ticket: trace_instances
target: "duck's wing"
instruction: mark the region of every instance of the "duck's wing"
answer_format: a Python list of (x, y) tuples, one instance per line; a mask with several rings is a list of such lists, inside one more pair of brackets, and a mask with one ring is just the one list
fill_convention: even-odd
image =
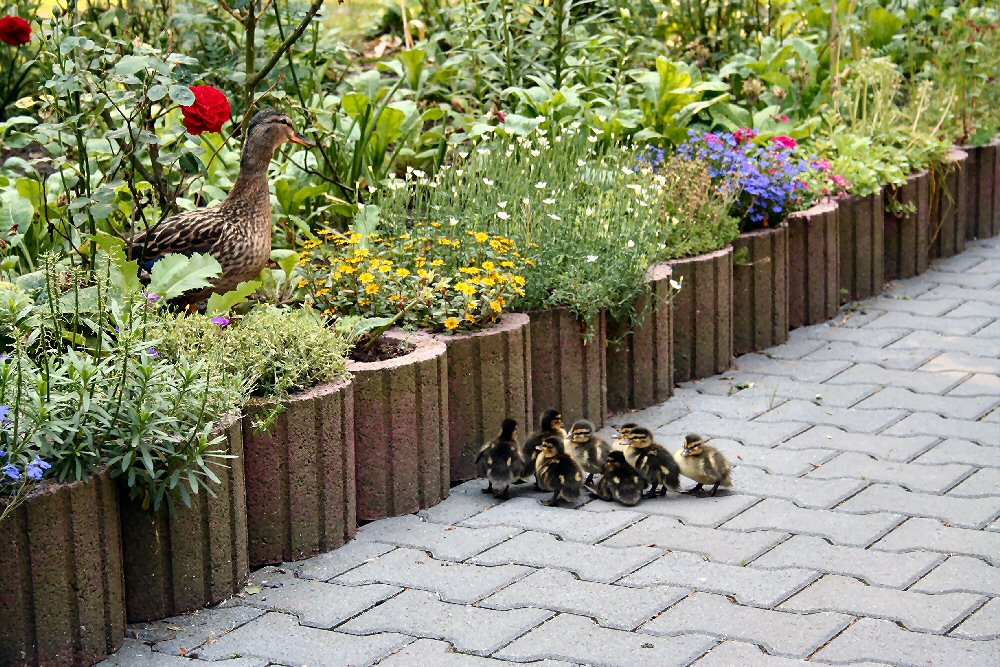
[(222, 214), (217, 209), (211, 208), (185, 212), (167, 219), (150, 229), (139, 232), (129, 238), (126, 244), (126, 252), (129, 258), (141, 260), (143, 269), (149, 270), (156, 261), (169, 254), (180, 254), (209, 253), (218, 240), (224, 221)]

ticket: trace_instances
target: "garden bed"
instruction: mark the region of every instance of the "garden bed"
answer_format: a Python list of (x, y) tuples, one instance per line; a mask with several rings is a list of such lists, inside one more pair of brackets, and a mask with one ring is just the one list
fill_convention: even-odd
[(837, 314), (839, 307), (839, 208), (837, 202), (824, 202), (804, 211), (791, 214), (787, 220), (789, 253), (789, 328), (812, 325), (832, 319)]
[(530, 429), (532, 423), (531, 350), (529, 320), (526, 314), (508, 313), (496, 324), (477, 332), (434, 335), (447, 346), (448, 415), (451, 481), (464, 481), (478, 476), (475, 458), (482, 444), (496, 436), (501, 422), (506, 418), (515, 419), (523, 429)]
[(222, 445), (234, 457), (226, 461), (226, 468), (216, 466), (214, 470), (222, 484), (212, 486), (214, 495), (202, 492), (192, 496), (192, 508), (176, 500), (172, 513), (165, 504), (157, 511), (144, 511), (141, 502), (128, 498), (126, 490), (122, 489), (121, 512), (127, 617), (130, 622), (149, 621), (188, 612), (223, 601), (239, 592), (247, 582), (249, 571), (247, 547), (246, 493), (244, 477), (241, 421), (235, 419), (219, 428), (225, 439)]
[(13, 666), (88, 665), (98, 662), (121, 647), (124, 639), (125, 623), (121, 539), (116, 486), (106, 472), (87, 481), (64, 484), (49, 482), (40, 487), (0, 525), (0, 570), (5, 576), (0, 592), (0, 664)]
[[(322, 385), (284, 399), (280, 404), (266, 402), (249, 405), (242, 421), (245, 457), (249, 558), (251, 567), (302, 559), (341, 546), (356, 533), (353, 388), (349, 381)], [(260, 432), (254, 429), (254, 421), (266, 418), (278, 404), (283, 408), (268, 429)]]
[(741, 256), (734, 262), (733, 277), (733, 339), (734, 353), (738, 355), (763, 349), (784, 343), (788, 339), (789, 325), (788, 277), (788, 227), (784, 223), (776, 227), (752, 231), (740, 235), (733, 243), (734, 257)]
[(929, 255), (931, 259), (946, 258), (964, 251), (966, 242), (966, 225), (968, 221), (967, 191), (966, 182), (967, 175), (966, 166), (968, 154), (956, 148), (949, 153), (943, 176), (937, 182), (932, 184), (932, 199), (930, 219), (929, 246)]
[(855, 195), (839, 200), (838, 234), (839, 238), (840, 298), (841, 303), (866, 299), (881, 293), (884, 285), (884, 213), (883, 192), (879, 191), (863, 197)]
[(889, 280), (913, 277), (926, 270), (928, 263), (928, 235), (930, 207), (930, 172), (922, 171), (908, 177), (906, 184), (902, 186), (887, 186), (885, 199), (886, 205), (884, 233), (884, 254), (885, 279)]
[(671, 266), (665, 262), (651, 267), (646, 276), (644, 292), (632, 308), (639, 323), (635, 324), (631, 318), (608, 321), (606, 366), (607, 370), (607, 408), (612, 414), (628, 410), (640, 409), (663, 402), (673, 396), (673, 290), (670, 285), (673, 274)]
[[(588, 338), (586, 324), (581, 322), (568, 307), (530, 312), (531, 372), (533, 415), (537, 415), (548, 409), (560, 410), (568, 424), (577, 419), (588, 419), (600, 428), (608, 416), (606, 351), (607, 341), (606, 316), (603, 311), (594, 322), (592, 335)], [(536, 425), (532, 423), (526, 431), (533, 429)]]
[(411, 513), (435, 504), (447, 496), (450, 488), (448, 419), (447, 352), (445, 344), (426, 334), (394, 330), (383, 335), (384, 340), (410, 347), (409, 351), (400, 356), (379, 361), (351, 361), (347, 368), (354, 376), (355, 468), (357, 519), (365, 521)]
[(674, 320), (674, 381), (681, 382), (707, 377), (727, 370), (731, 365), (733, 354), (733, 248), (729, 246), (721, 250), (698, 256), (670, 261), (675, 281), (681, 282), (681, 289), (675, 297), (673, 306)]

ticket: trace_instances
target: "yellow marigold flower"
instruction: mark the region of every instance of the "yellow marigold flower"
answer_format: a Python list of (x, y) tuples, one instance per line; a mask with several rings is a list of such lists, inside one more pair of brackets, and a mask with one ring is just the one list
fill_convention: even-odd
[(299, 287), (297, 288), (302, 288), (306, 287), (309, 283), (308, 281), (304, 279), (300, 279), (297, 285)]
[(509, 261), (502, 261), (500, 265), (501, 267), (506, 268), (513, 268), (515, 267), (515, 263), (511, 261), (507, 260)]
[(503, 304), (498, 300), (494, 300), (490, 302), (490, 307), (498, 314), (502, 312), (503, 308)]
[(488, 276), (481, 279), (483, 285), (491, 287), (495, 285), (497, 281), (494, 276)]
[(444, 325), (448, 330), (454, 330), (460, 326), (460, 321), (454, 317), (450, 317), (445, 320)]
[(342, 276), (343, 275), (339, 272), (334, 272), (333, 276), (335, 280), (339, 280)]
[(397, 276), (404, 278), (410, 275), (412, 273), (407, 269), (403, 268), (399, 268), (395, 272)]
[(341, 273), (349, 275), (355, 273), (357, 270), (357, 268), (349, 264), (346, 264), (339, 267), (338, 268)]
[(417, 274), (420, 278), (424, 279), (429, 278), (432, 274), (429, 273), (429, 272), (422, 268), (418, 269)]
[(374, 280), (374, 275), (369, 272), (365, 272), (359, 276), (360, 281), (365, 284), (370, 283)]
[(324, 296), (327, 294), (331, 293), (331, 289), (329, 288), (322, 288), (316, 292), (316, 296)]
[(471, 275), (478, 274), (481, 270), (477, 267), (460, 267), (459, 271)]
[(426, 263), (426, 258), (422, 257), (418, 257), (414, 260), (415, 264), (418, 268), (424, 266)]
[(366, 286), (365, 291), (368, 294), (375, 294), (379, 292), (380, 288), (378, 284), (374, 283), (371, 283)]
[(370, 250), (366, 248), (361, 248), (356, 251), (356, 256), (361, 258), (365, 258), (369, 256), (370, 254)]
[(498, 252), (502, 252), (505, 250), (504, 245), (502, 242), (496, 239), (490, 241), (491, 247)]
[(473, 314), (471, 313), (466, 313), (465, 315), (465, 319), (470, 322), (475, 322), (476, 320)]
[(438, 222), (430, 222), (431, 226), (435, 228), (440, 228), (442, 225), (442, 223)]
[(476, 293), (475, 287), (470, 284), (466, 282), (460, 282), (455, 285), (455, 289), (460, 292), (468, 296), (470, 296)]
[(411, 235), (409, 234), (403, 234), (398, 237), (398, 238), (402, 240), (406, 240), (411, 238)]
[(468, 308), (471, 310), (475, 310), (479, 308), (479, 302), (475, 300), (471, 300), (468, 304)]
[(489, 238), (488, 234), (481, 232), (475, 232), (475, 238), (477, 242), (482, 243), (486, 242)]
[(525, 263), (534, 268), (536, 267), (536, 263), (532, 260), (528, 259), (525, 259)]
[(526, 280), (521, 276), (513, 276), (512, 280), (517, 285), (522, 287), (526, 284)]
[(482, 268), (487, 271), (492, 271), (496, 268), (494, 263), (491, 261), (486, 261), (482, 263)]
[(436, 259), (431, 262), (431, 266), (442, 266), (445, 262), (441, 259)]
[(370, 305), (370, 300), (366, 299), (360, 299), (358, 303), (359, 306), (366, 306)]

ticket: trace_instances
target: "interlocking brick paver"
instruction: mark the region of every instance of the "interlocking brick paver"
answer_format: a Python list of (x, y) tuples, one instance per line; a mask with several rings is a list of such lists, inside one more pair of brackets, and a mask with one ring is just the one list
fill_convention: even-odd
[(380, 542), (430, 551), (437, 559), (462, 561), (515, 535), (519, 530), (506, 527), (469, 528), (424, 521), (414, 515), (406, 515), (371, 523), (361, 528), (356, 539)]
[(429, 592), (409, 590), (366, 612), (341, 626), (340, 631), (360, 635), (395, 632), (417, 637), (444, 640), (454, 645), (456, 649), (487, 656), (552, 616), (552, 612), (538, 609), (519, 609), (507, 611), (443, 602)]
[(756, 418), (757, 422), (802, 422), (814, 424), (822, 424), (849, 429), (855, 432), (876, 432), (897, 421), (905, 415), (905, 411), (888, 409), (862, 411), (851, 409), (817, 405), (811, 402), (799, 400), (789, 400), (776, 408)]
[[(971, 355), (980, 356), (991, 356), (987, 347), (979, 340), (974, 337), (960, 336), (950, 336), (924, 331), (915, 331), (888, 346), (887, 350), (906, 349), (917, 349), (926, 351), (929, 355), (938, 352), (960, 352)], [(943, 368), (940, 370), (963, 370), (960, 368)], [(939, 369), (928, 366), (923, 370), (937, 370)]]
[(973, 300), (969, 300), (963, 302), (953, 310), (948, 313), (948, 317), (981, 317), (1000, 318), (1000, 303), (990, 303), (983, 301)]
[(770, 375), (782, 375), (809, 382), (823, 382), (843, 371), (851, 366), (850, 362), (839, 360), (811, 361), (793, 360), (783, 360), (778, 363), (764, 355), (753, 353), (739, 357), (736, 364), (737, 368), (742, 371)]
[(306, 579), (298, 579), (286, 572), (273, 568), (265, 568), (254, 573), (253, 580), (261, 589), (259, 593), (246, 596), (247, 603), (260, 609), (296, 615), (301, 625), (329, 629), (399, 593), (402, 589), (395, 586), (376, 584), (356, 586), (346, 586)]
[(825, 479), (799, 478), (773, 474), (760, 469), (740, 466), (732, 473), (734, 484), (738, 484), (741, 492), (750, 495), (757, 495), (763, 498), (779, 498), (791, 501), (801, 507), (824, 509), (830, 508), (856, 493), (866, 485), (862, 481), (846, 479)]
[(770, 359), (791, 360), (801, 359), (806, 355), (819, 349), (825, 345), (825, 341), (806, 337), (795, 333), (801, 330), (794, 330), (789, 333), (788, 340), (783, 344), (768, 348), (762, 353)]
[(619, 511), (602, 513), (599, 518), (591, 518), (588, 513), (585, 520), (581, 520), (580, 509), (571, 509), (563, 507), (546, 507), (533, 498), (515, 498), (464, 521), (463, 525), (475, 527), (488, 526), (505, 526), (553, 533), (567, 540), (589, 543), (596, 542), (639, 520), (643, 515), (633, 511)]
[(1000, 596), (990, 600), (956, 628), (949, 633), (952, 636), (980, 640), (995, 639), (1000, 638)]
[(925, 393), (942, 393), (966, 378), (966, 373), (958, 371), (948, 372), (910, 371), (887, 369), (872, 364), (857, 364), (828, 380), (828, 384), (873, 384), (906, 388)]
[(128, 635), (151, 645), (157, 652), (179, 655), (182, 651), (190, 651), (256, 618), (265, 612), (258, 609), (241, 606), (227, 606), (211, 609), (205, 609), (167, 620), (136, 624), (130, 627)]
[[(957, 299), (965, 301), (973, 300), (996, 304), (1000, 304), (1000, 290), (981, 290), (943, 285), (937, 285), (923, 294), (927, 299)], [(974, 316), (965, 319), (976, 319)]]
[(472, 558), (469, 562), (485, 565), (516, 564), (542, 568), (551, 568), (573, 572), (583, 579), (590, 581), (610, 583), (661, 555), (661, 550), (640, 544), (626, 547), (616, 544), (616, 548), (562, 540), (551, 534), (532, 531), (527, 531)]
[(904, 518), (900, 514), (872, 513), (864, 516), (835, 512), (801, 508), (788, 501), (777, 499), (766, 499), (724, 524), (725, 528), (733, 530), (774, 530), (825, 537), (837, 544), (852, 546), (866, 546), (886, 533)]
[(641, 424), (647, 424), (654, 429), (669, 449), (674, 450), (682, 444), (684, 435), (692, 432), (699, 433), (705, 437), (717, 437), (735, 440), (747, 445), (771, 446), (796, 434), (807, 428), (809, 424), (800, 422), (788, 423), (760, 423), (720, 417), (710, 413), (687, 413), (682, 417), (666, 423), (657, 424), (655, 420), (647, 422), (642, 412), (631, 415), (631, 420)]
[(984, 599), (980, 596), (964, 593), (955, 593), (936, 595), (867, 585), (853, 578), (836, 575), (827, 575), (782, 604), (781, 609), (803, 612), (834, 611), (861, 616), (899, 621), (912, 631), (943, 633), (981, 605)]
[(1000, 360), (995, 357), (996, 351), (991, 346), (981, 343), (981, 352), (994, 355), (993, 357), (989, 357), (958, 352), (951, 352), (939, 354), (922, 366), (920, 370), (935, 372), (950, 371), (958, 371), (972, 373), (1000, 374)]
[(996, 375), (981, 373), (974, 373), (960, 384), (948, 392), (948, 396), (982, 396), (993, 397), (1000, 396), (1000, 375)]
[(1000, 498), (960, 498), (912, 492), (897, 486), (882, 484), (873, 484), (838, 507), (838, 511), (863, 513), (878, 512), (894, 512), (910, 516), (937, 518), (956, 526), (975, 528), (981, 527), (1000, 514)]
[(1000, 275), (994, 272), (981, 272), (965, 271), (960, 273), (956, 272), (946, 272), (931, 270), (921, 276), (924, 280), (944, 285), (952, 285), (960, 287), (978, 289), (988, 289), (994, 287), (1000, 280)]
[(910, 590), (938, 593), (954, 591), (966, 591), (1000, 597), (1000, 567), (990, 565), (979, 559), (966, 556), (951, 556), (945, 561), (912, 586)]
[(941, 437), (959, 437), (975, 441), (981, 444), (1000, 444), (1000, 425), (988, 419), (977, 421), (944, 418), (932, 413), (920, 412), (911, 414), (902, 420), (894, 424), (884, 432), (890, 435), (933, 435)]
[(714, 562), (744, 565), (788, 537), (787, 533), (764, 531), (741, 532), (686, 525), (676, 519), (662, 516), (650, 516), (609, 538), (602, 543), (619, 549), (639, 545), (646, 545), (666, 550), (692, 552), (704, 555)]
[(910, 518), (875, 544), (872, 548), (889, 551), (903, 551), (928, 550), (943, 553), (977, 556), (1000, 564), (1000, 534), (977, 530), (948, 526), (936, 519)]
[(491, 567), (437, 560), (422, 551), (405, 548), (400, 548), (335, 578), (332, 582), (347, 585), (380, 583), (431, 591), (438, 594), (443, 600), (466, 603), (475, 602), (531, 572), (530, 568), (512, 565)]
[(803, 357), (803, 361), (826, 360), (849, 361), (855, 363), (869, 363), (886, 368), (904, 370), (913, 370), (927, 363), (935, 353), (926, 349), (898, 348), (877, 348), (844, 342), (830, 342), (817, 350)]
[[(948, 258), (936, 260), (933, 263), (931, 271), (936, 274), (943, 272), (954, 273), (966, 273), (971, 269), (984, 263), (986, 258), (969, 253), (962, 253)], [(921, 275), (921, 280), (931, 280), (931, 282), (937, 282), (930, 279), (929, 273), (925, 273)]]
[(853, 618), (837, 613), (798, 614), (753, 608), (734, 603), (724, 596), (708, 593), (697, 593), (689, 596), (642, 627), (641, 632), (665, 636), (692, 633), (698, 633), (750, 642), (764, 646), (770, 653), (805, 658), (846, 627)]
[(277, 613), (268, 613), (199, 649), (199, 656), (208, 660), (218, 660), (235, 655), (259, 657), (281, 664), (309, 665), (313, 667), (346, 667), (369, 664), (413, 640), (408, 637), (394, 633), (386, 633), (363, 637), (332, 631), (300, 626), (293, 616)]
[(376, 558), (393, 550), (394, 546), (381, 544), (352, 541), (338, 549), (307, 560), (291, 564), (297, 574), (301, 577), (326, 581)]
[(733, 464), (740, 467), (749, 466), (763, 469), (771, 473), (783, 475), (798, 476), (815, 469), (821, 464), (836, 456), (836, 452), (821, 449), (799, 450), (753, 446), (746, 446), (732, 440), (721, 438), (712, 438), (706, 442), (722, 451)]
[(877, 297), (866, 302), (865, 307), (869, 310), (874, 310), (890, 312), (901, 312), (927, 316), (941, 316), (954, 310), (961, 302), (955, 299), (921, 299), (886, 297)]
[(474, 515), (500, 504), (500, 500), (491, 495), (482, 493), (482, 489), (485, 488), (485, 481), (476, 479), (452, 488), (449, 497), (436, 505), (420, 511), (418, 515), (432, 522), (447, 524), (455, 524)]
[(871, 549), (834, 545), (821, 538), (804, 535), (795, 535), (752, 562), (755, 568), (772, 568), (795, 567), (814, 570), (831, 574), (843, 574), (857, 577), (872, 585), (905, 588), (925, 574), (944, 559), (944, 555), (931, 552), (892, 553)]
[(964, 440), (956, 439), (950, 439), (941, 442), (914, 460), (914, 463), (925, 464), (939, 464), (956, 463), (984, 467), (1000, 467), (1000, 447), (996, 447), (980, 445)]
[[(982, 468), (954, 488), (948, 491), (948, 495), (963, 497), (981, 497), (1000, 496), (1000, 468)], [(1000, 459), (1000, 450), (993, 456)]]
[(691, 412), (710, 412), (724, 417), (740, 419), (751, 419), (773, 408), (772, 397), (743, 395), (739, 392), (732, 395), (717, 395), (702, 393), (692, 388), (679, 387), (670, 402), (675, 402), (686, 407)]
[(879, 388), (876, 384), (850, 384), (838, 385), (826, 383), (806, 382), (783, 376), (771, 376), (749, 373), (731, 372), (723, 375), (692, 383), (700, 392), (726, 396), (754, 398), (766, 398), (771, 408), (788, 398), (806, 398), (824, 405), (847, 407), (853, 405)]
[[(103, 662), (97, 663), (99, 667), (189, 667), (208, 664), (195, 662), (175, 651), (168, 655), (158, 651), (154, 652), (150, 647), (138, 640), (127, 636), (120, 650)], [(267, 667), (269, 660), (262, 658), (239, 657), (212, 662), (213, 667)], [(191, 655), (198, 656), (197, 651), (193, 651)]]
[[(909, 333), (910, 329), (862, 329), (835, 325), (835, 324), (822, 323), (817, 325), (794, 330), (790, 333), (790, 337), (800, 337), (810, 340), (819, 340), (833, 342), (845, 342), (879, 348), (885, 347)], [(874, 312), (873, 316), (878, 316), (882, 312)]]
[(845, 452), (812, 471), (807, 476), (826, 479), (845, 478), (867, 480), (896, 484), (915, 491), (942, 493), (949, 489), (969, 474), (974, 469), (968, 465), (943, 463), (935, 465), (916, 463), (901, 463), (889, 461), (880, 461), (864, 454)]
[(550, 570), (537, 572), (517, 582), (480, 602), (480, 606), (497, 609), (538, 608), (589, 616), (597, 620), (602, 626), (624, 630), (633, 630), (657, 613), (686, 596), (688, 591), (680, 588), (662, 587), (638, 588), (579, 580), (569, 572)]
[[(518, 665), (518, 663), (457, 652), (451, 645), (443, 641), (428, 639), (419, 639), (377, 663), (380, 667), (501, 667)], [(571, 663), (560, 661), (544, 660), (531, 663), (531, 667), (572, 667)]]
[[(669, 493), (664, 497), (642, 501), (638, 507), (644, 515), (666, 516), (678, 519), (689, 525), (702, 526), (716, 526), (739, 514), (760, 501), (759, 497), (728, 492), (712, 497), (701, 497), (685, 494)], [(596, 500), (582, 507), (583, 512), (608, 513), (616, 514), (622, 512), (618, 504)], [(694, 484), (689, 480), (682, 479), (682, 484), (689, 487)]]
[(986, 396), (976, 397), (957, 397), (918, 393), (907, 389), (891, 387), (882, 389), (854, 406), (852, 410), (883, 409), (893, 407), (918, 412), (933, 412), (945, 417), (974, 420), (978, 419), (987, 413), (1000, 402), (1000, 395), (993, 397)]
[(932, 436), (920, 436), (900, 437), (880, 435), (849, 433), (839, 429), (826, 426), (816, 426), (789, 440), (780, 444), (777, 448), (806, 449), (826, 449), (845, 452), (856, 452), (870, 455), (880, 460), (895, 461), (908, 461), (931, 448), (939, 438)]
[(688, 664), (713, 646), (717, 640), (701, 635), (663, 638), (600, 627), (591, 619), (569, 614), (560, 614), (500, 651), (498, 656), (521, 662), (525, 662), (551, 658), (597, 667), (680, 667)]
[(771, 607), (807, 585), (818, 575), (813, 571), (795, 568), (769, 570), (710, 562), (695, 554), (674, 552), (665, 555), (622, 579), (620, 584), (637, 587), (656, 585), (667, 585), (734, 596), (737, 601), (756, 606)]
[(1000, 320), (997, 320), (979, 330), (973, 334), (973, 338), (978, 339), (987, 338), (991, 340), (985, 342), (986, 345), (995, 344), (995, 339), (1000, 338)]
[(949, 335), (970, 335), (990, 322), (991, 318), (979, 317), (953, 318), (945, 318), (915, 315), (907, 313), (890, 312), (867, 324), (866, 327), (879, 328), (900, 328), (916, 330), (932, 331)]
[[(730, 641), (724, 641), (695, 663), (695, 667), (766, 667), (808, 667), (815, 664), (800, 659), (780, 657), (767, 654), (758, 646), (744, 642)], [(861, 663), (854, 663), (852, 667), (862, 667)]]
[(937, 636), (904, 630), (891, 621), (864, 618), (851, 626), (815, 655), (815, 661), (843, 664), (866, 660), (886, 662), (895, 665), (929, 665), (997, 664), (1000, 659), (1000, 641), (979, 642), (963, 639)]

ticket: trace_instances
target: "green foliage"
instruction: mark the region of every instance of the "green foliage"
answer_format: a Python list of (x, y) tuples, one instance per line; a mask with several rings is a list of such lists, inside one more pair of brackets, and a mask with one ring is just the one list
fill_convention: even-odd
[(306, 390), (319, 384), (343, 379), (346, 375), (346, 355), (350, 347), (345, 337), (325, 325), (321, 317), (309, 310), (258, 306), (231, 323), (220, 324), (205, 316), (175, 316), (154, 324), (154, 334), (159, 340), (157, 349), (168, 359), (194, 359), (222, 377), (242, 378), (255, 396), (279, 398), (286, 394)]

